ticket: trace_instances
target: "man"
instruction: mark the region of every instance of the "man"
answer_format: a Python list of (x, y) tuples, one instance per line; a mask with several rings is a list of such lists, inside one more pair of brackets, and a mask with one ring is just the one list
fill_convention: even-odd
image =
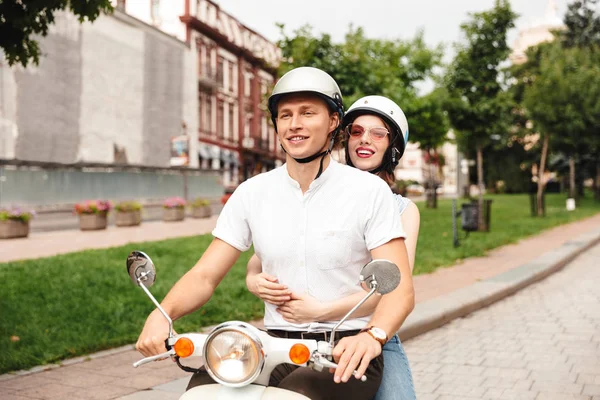
[[(163, 308), (174, 320), (194, 311), (207, 302), (217, 286), (242, 252), (252, 245), (262, 261), (264, 270), (278, 277), (279, 281), (297, 292), (306, 292), (323, 301), (340, 298), (361, 290), (357, 283), (360, 268), (371, 259), (389, 259), (399, 266), (402, 278), (399, 288), (382, 298), (372, 317), (347, 320), (342, 326), (334, 352), (334, 357), (338, 363), (333, 380), (328, 373), (282, 365), (273, 372), (271, 384), (302, 393), (313, 399), (371, 399), (380, 383), (383, 366), (381, 350), (388, 337), (395, 333), (414, 306), (414, 294), (402, 228), (396, 205), (386, 184), (376, 176), (337, 163), (331, 159), (330, 153), (343, 113), (340, 89), (329, 75), (315, 68), (303, 67), (290, 71), (279, 80), (269, 100), (269, 108), (281, 144), (286, 153), (286, 165), (269, 172), (253, 177), (240, 185), (225, 205), (213, 234), (215, 238), (196, 265), (177, 283), (162, 302)], [(136, 346), (146, 356), (163, 352), (168, 324), (158, 311), (153, 311), (148, 318)], [(265, 309), (265, 327), (274, 335), (299, 338), (303, 331), (330, 330), (336, 322), (295, 325), (286, 322), (268, 303)], [(200, 373), (193, 376), (190, 386), (211, 382), (208, 375)], [(356, 368), (358, 378), (366, 373), (369, 378), (365, 383), (350, 377)]]

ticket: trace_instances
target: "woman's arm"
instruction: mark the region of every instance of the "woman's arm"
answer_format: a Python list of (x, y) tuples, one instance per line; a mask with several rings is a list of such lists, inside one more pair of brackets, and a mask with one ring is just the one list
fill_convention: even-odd
[[(284, 303), (276, 309), (286, 321), (293, 323), (305, 323), (341, 320), (351, 308), (352, 309), (367, 293), (362, 291), (332, 302), (323, 303), (311, 296), (306, 294), (299, 295), (292, 292), (291, 300)], [(356, 318), (371, 315), (382, 296), (374, 295), (363, 304), (352, 314), (352, 318)]]
[(248, 290), (259, 298), (266, 302), (276, 305), (282, 305), (291, 298), (291, 292), (286, 286), (279, 283), (277, 278), (266, 273), (262, 272), (262, 265), (260, 260), (256, 254), (254, 254), (249, 261), (247, 265), (247, 271), (246, 282)]
[(415, 257), (420, 225), (420, 215), (418, 207), (412, 202), (410, 202), (401, 216), (402, 223), (406, 233), (405, 243), (411, 272), (415, 271), (414, 270)]

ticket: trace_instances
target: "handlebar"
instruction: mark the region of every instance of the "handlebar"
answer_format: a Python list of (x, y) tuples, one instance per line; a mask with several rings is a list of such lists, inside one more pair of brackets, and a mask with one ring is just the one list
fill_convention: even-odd
[(149, 357), (144, 358), (134, 363), (133, 362), (133, 367), (136, 368), (140, 366), (156, 360), (164, 359), (175, 355), (175, 351), (172, 349), (168, 351), (160, 354)]
[[(321, 367), (332, 368), (337, 368), (338, 366), (337, 364), (329, 360), (325, 357), (319, 353), (315, 353), (313, 363), (318, 366), (317, 368)], [(366, 375), (364, 375), (359, 379), (364, 383), (367, 379)], [(354, 374), (355, 378), (358, 373), (355, 369), (353, 373)]]

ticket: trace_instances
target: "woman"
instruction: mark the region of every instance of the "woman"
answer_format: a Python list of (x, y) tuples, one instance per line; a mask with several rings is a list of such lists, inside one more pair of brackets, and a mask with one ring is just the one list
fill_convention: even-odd
[[(367, 96), (358, 100), (350, 107), (343, 120), (345, 158), (348, 165), (376, 174), (391, 186), (395, 183), (394, 170), (404, 152), (408, 137), (408, 124), (403, 112), (393, 101), (381, 96)], [(321, 303), (308, 294), (291, 292), (286, 286), (279, 284), (276, 277), (261, 272), (260, 260), (255, 254), (248, 263), (247, 284), (250, 291), (264, 301), (278, 306), (277, 310), (287, 322), (302, 323), (340, 319), (357, 303), (357, 295), (348, 296), (338, 301), (329, 303)], [(397, 334), (383, 346), (384, 361), (385, 365), (382, 382), (374, 400), (416, 399), (409, 363)], [(403, 225), (407, 235), (405, 242), (407, 249), (411, 271), (414, 267), (415, 254), (420, 222), (419, 211), (415, 204), (400, 195), (392, 194), (397, 201)], [(354, 317), (370, 315), (379, 301), (379, 296), (373, 296), (356, 311)]]

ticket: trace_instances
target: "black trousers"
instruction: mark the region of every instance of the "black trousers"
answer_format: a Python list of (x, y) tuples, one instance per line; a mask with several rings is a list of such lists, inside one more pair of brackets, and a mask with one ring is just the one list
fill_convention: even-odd
[[(377, 358), (373, 359), (366, 371), (367, 381), (363, 382), (352, 377), (345, 383), (334, 383), (333, 374), (328, 372), (327, 368), (320, 372), (305, 367), (301, 367), (289, 364), (281, 364), (274, 369), (270, 378), (269, 385), (299, 393), (313, 400), (371, 400), (375, 395), (381, 382), (383, 371), (383, 354), (380, 354)], [(194, 374), (189, 382), (187, 390), (200, 385), (216, 383), (208, 374), (203, 367), (200, 372)], [(296, 337), (296, 331), (292, 334), (282, 331), (270, 331), (269, 334), (280, 337)], [(345, 336), (344, 332), (340, 332), (340, 337)], [(309, 339), (305, 334), (304, 338)]]

